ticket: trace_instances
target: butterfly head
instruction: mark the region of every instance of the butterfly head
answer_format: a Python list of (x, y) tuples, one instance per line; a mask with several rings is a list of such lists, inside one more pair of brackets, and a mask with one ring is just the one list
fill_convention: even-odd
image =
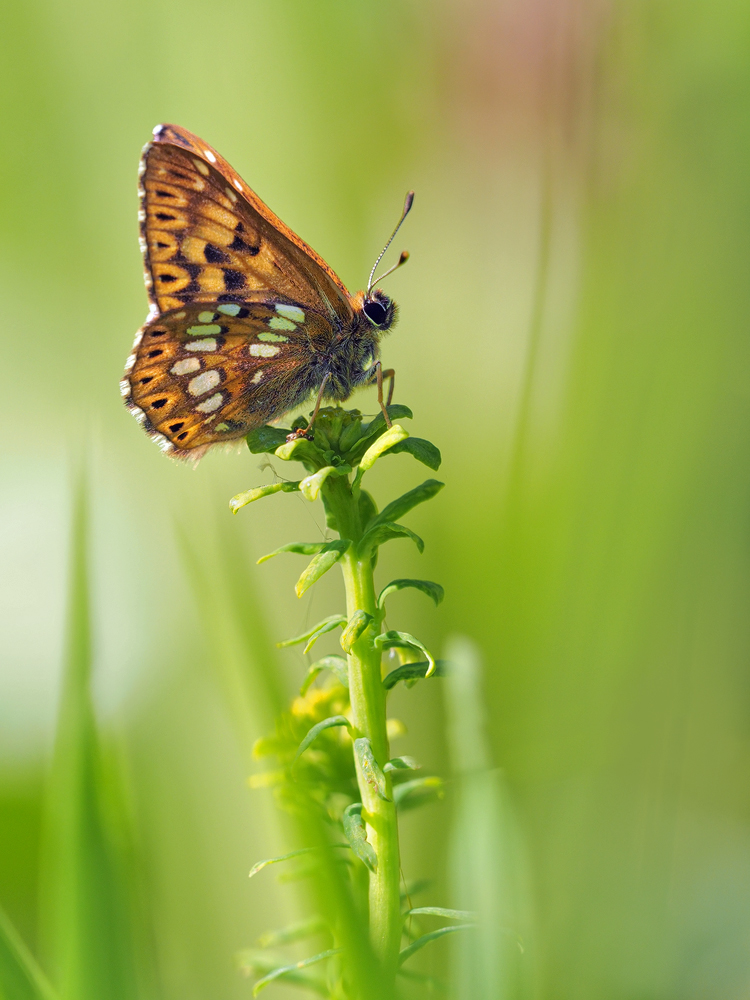
[(365, 295), (362, 305), (362, 310), (369, 323), (379, 330), (387, 330), (394, 324), (396, 313), (396, 306), (392, 299), (387, 296), (379, 289), (374, 289)]

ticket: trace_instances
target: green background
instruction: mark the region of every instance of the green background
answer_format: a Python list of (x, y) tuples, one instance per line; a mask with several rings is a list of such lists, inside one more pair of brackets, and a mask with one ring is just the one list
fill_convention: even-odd
[[(248, 790), (249, 744), (269, 725), (263, 697), (241, 692), (228, 643), (217, 624), (231, 589), (220, 546), (248, 561), (294, 538), (319, 539), (323, 513), (292, 494), (264, 501), (230, 518), (227, 499), (273, 475), (246, 451), (211, 454), (195, 469), (167, 461), (126, 412), (117, 394), (122, 365), (147, 308), (136, 237), (136, 170), (139, 152), (157, 122), (179, 122), (217, 148), (273, 209), (327, 259), (351, 290), (361, 287), (410, 187), (417, 191), (414, 211), (396, 242), (413, 256), (387, 286), (401, 307), (401, 322), (384, 344), (383, 361), (397, 369), (396, 398), (414, 409), (413, 432), (439, 444), (446, 490), (408, 522), (428, 543), (422, 558), (401, 542), (384, 551), (378, 577), (419, 576), (443, 582), (448, 596), (437, 613), (419, 595), (396, 598), (388, 625), (416, 633), (438, 653), (455, 632), (472, 638), (482, 652), (487, 731), (513, 836), (498, 830), (496, 849), (513, 872), (521, 974), (502, 989), (509, 997), (743, 1000), (750, 995), (750, 740), (749, 623), (750, 7), (733, 0), (526, 0), (443, 2), (111, 2), (16, 0), (4, 8), (0, 63), (3, 147), (0, 156), (1, 475), (0, 560), (0, 901), (47, 970), (55, 968), (55, 923), (66, 910), (42, 818), (55, 794), (50, 762), (64, 655), (74, 483), (81, 467), (88, 477), (95, 705), (117, 791), (111, 827), (127, 839), (139, 909), (134, 980), (110, 994), (188, 1000), (250, 997), (232, 957), (266, 929), (300, 916), (294, 891), (266, 873), (248, 883), (250, 864), (285, 847), (266, 792)], [(278, 640), (339, 609), (341, 585), (333, 574), (298, 603), (291, 589), (301, 566), (290, 557), (250, 571), (248, 629)], [(395, 748), (450, 776), (443, 684), (439, 680), (396, 695), (392, 709), (409, 730)], [(429, 903), (451, 905), (447, 839), (457, 796), (403, 822), (405, 875), (436, 878)], [(370, 486), (381, 503), (419, 482), (420, 469), (400, 455), (377, 465)], [(180, 536), (210, 569), (197, 593), (185, 571)], [(281, 660), (289, 695), (305, 671), (301, 654), (287, 651)], [(422, 970), (444, 972), (448, 947), (441, 942), (419, 956)], [(118, 938), (111, 926), (93, 924), (89, 946)], [(353, 404), (374, 413), (374, 392), (366, 391)]]

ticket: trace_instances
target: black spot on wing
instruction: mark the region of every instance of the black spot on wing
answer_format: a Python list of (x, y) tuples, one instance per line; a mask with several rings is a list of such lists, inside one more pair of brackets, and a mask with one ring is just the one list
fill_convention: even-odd
[(260, 245), (254, 246), (247, 243), (239, 236), (235, 236), (234, 240), (230, 245), (229, 249), (247, 254), (251, 256), (256, 256), (260, 251)]
[(207, 262), (215, 264), (220, 264), (229, 262), (231, 259), (229, 255), (211, 243), (207, 243), (204, 250), (204, 255)]
[(228, 268), (224, 268), (223, 271), (225, 286), (228, 290), (236, 290), (245, 286), (245, 275), (234, 269)]

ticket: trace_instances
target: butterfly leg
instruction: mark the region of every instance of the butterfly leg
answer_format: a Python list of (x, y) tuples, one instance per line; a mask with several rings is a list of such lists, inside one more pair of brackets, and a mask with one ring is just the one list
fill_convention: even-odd
[(311, 432), (320, 407), (327, 384), (331, 377), (329, 372), (324, 378), (318, 392), (315, 405), (309, 422), (306, 428), (301, 428), (286, 437), (288, 441), (294, 440), (301, 437), (312, 439)]
[[(386, 426), (390, 428), (392, 424), (386, 408), (391, 404), (394, 392), (395, 380), (395, 370), (392, 369), (382, 370), (382, 366), (380, 361), (376, 361), (374, 365), (376, 382), (378, 391), (378, 403), (385, 418)], [(383, 394), (383, 381), (385, 377), (390, 380), (387, 401), (384, 405)]]

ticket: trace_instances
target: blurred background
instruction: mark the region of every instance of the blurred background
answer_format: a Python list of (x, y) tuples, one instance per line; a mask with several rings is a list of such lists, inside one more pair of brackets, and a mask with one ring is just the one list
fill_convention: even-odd
[[(66, 921), (50, 815), (65, 806), (65, 786), (53, 777), (66, 749), (64, 724), (53, 755), (71, 604), (71, 524), (80, 469), (87, 480), (94, 706), (110, 792), (108, 830), (123, 841), (139, 931), (123, 961), (137, 985), (118, 979), (101, 996), (239, 1000), (252, 994), (233, 957), (266, 929), (300, 917), (294, 886), (277, 884), (272, 870), (248, 882), (251, 863), (285, 849), (269, 792), (248, 789), (251, 741), (271, 726), (268, 699), (254, 689), (252, 656), (240, 656), (222, 612), (237, 595), (225, 553), (246, 564), (244, 624), (260, 649), (339, 609), (342, 589), (333, 574), (297, 602), (295, 556), (255, 568), (256, 557), (290, 540), (319, 539), (322, 513), (293, 494), (266, 500), (230, 517), (228, 498), (273, 476), (248, 450), (208, 455), (196, 469), (165, 459), (123, 408), (117, 388), (124, 361), (147, 310), (136, 236), (136, 172), (140, 150), (157, 122), (179, 122), (217, 148), (270, 206), (330, 263), (350, 289), (360, 289), (411, 187), (416, 205), (393, 250), (409, 247), (412, 260), (387, 285), (401, 307), (401, 321), (384, 346), (384, 362), (397, 369), (396, 399), (414, 409), (413, 431), (442, 448), (444, 492), (407, 522), (428, 542), (424, 557), (400, 541), (384, 551), (377, 577), (416, 576), (441, 581), (448, 596), (437, 613), (419, 594), (394, 599), (388, 625), (417, 634), (438, 654), (455, 633), (471, 637), (482, 657), (491, 807), (503, 813), (495, 845), (512, 881), (519, 968), (489, 995), (561, 1000), (745, 1000), (750, 997), (749, 355), (750, 277), (750, 6), (730, 0), (559, 0), (319, 1), (9, 0), (3, 10), (0, 286), (2, 447), (0, 461), (0, 903), (47, 970), (56, 966), (54, 922)], [(391, 710), (407, 727), (396, 748), (450, 778), (462, 765), (449, 751), (444, 683), (437, 681), (395, 694)], [(428, 903), (449, 906), (456, 891), (448, 844), (458, 796), (404, 819), (404, 874), (434, 880)], [(369, 486), (381, 504), (427, 477), (405, 454), (378, 463)], [(301, 652), (278, 657), (289, 697), (306, 670)], [(450, 949), (438, 942), (414, 966), (441, 974)], [(185, 539), (205, 574), (197, 592), (184, 563)], [(374, 414), (375, 395), (367, 390), (352, 403)]]

